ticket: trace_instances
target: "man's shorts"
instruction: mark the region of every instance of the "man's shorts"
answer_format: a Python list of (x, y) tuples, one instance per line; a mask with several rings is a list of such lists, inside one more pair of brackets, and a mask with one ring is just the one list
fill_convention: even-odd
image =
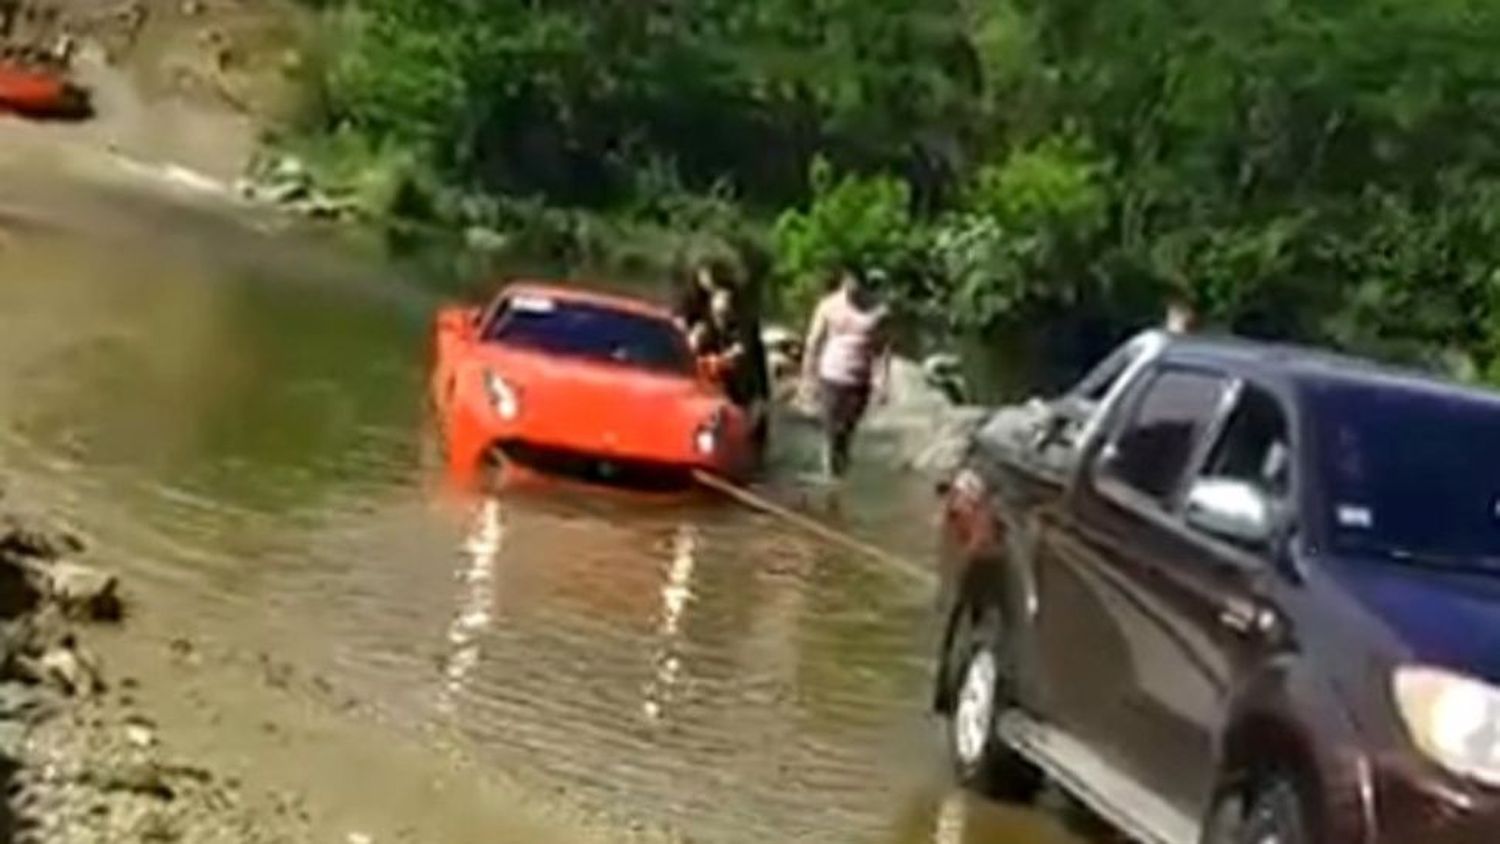
[(845, 384), (824, 380), (820, 386), (821, 407), (824, 425), (832, 433), (845, 434), (853, 430), (861, 420), (868, 406), (871, 390), (869, 384)]

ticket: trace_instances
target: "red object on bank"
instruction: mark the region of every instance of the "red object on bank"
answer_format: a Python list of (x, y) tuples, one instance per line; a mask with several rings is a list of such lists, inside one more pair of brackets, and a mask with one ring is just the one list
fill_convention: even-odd
[(27, 116), (73, 116), (87, 109), (87, 95), (78, 87), (68, 82), (62, 74), (54, 71), (24, 67), (13, 63), (0, 62), (0, 112), (11, 112)]

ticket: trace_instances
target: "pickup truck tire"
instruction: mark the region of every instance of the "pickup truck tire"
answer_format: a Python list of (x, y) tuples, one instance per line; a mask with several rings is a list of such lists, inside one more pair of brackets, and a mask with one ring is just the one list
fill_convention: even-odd
[(1203, 844), (1311, 844), (1306, 818), (1305, 805), (1294, 779), (1278, 775), (1268, 775), (1253, 784), (1242, 794), (1226, 793), (1217, 800), (1204, 833)]
[[(1005, 744), (996, 734), (996, 721), (1011, 703), (999, 635), (1003, 628), (998, 612), (989, 609), (975, 623), (963, 625), (954, 631), (955, 640), (950, 654), (958, 657), (955, 666), (956, 686), (953, 690), (951, 710), (946, 721), (946, 741), (957, 778), (965, 786), (988, 796), (1017, 801), (1027, 801), (1035, 797), (1043, 782), (1041, 773)], [(958, 613), (967, 613), (967, 608), (959, 608)]]

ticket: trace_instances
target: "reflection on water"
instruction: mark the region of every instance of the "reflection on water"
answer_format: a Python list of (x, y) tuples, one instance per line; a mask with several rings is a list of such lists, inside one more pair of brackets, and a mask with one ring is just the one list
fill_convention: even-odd
[[(431, 298), (383, 270), (330, 258), (327, 250), (292, 240), (273, 240), (190, 215), (94, 198), (78, 201), (90, 234), (28, 231), (0, 249), (0, 463), (31, 493), (88, 528), (114, 553), (143, 604), (192, 609), (142, 615), (141, 624), (174, 636), (179, 626), (290, 658), (401, 729), (442, 732), (467, 755), (607, 811), (708, 841), (1061, 842), (1069, 839), (1046, 817), (949, 795), (926, 713), (929, 586), (920, 578), (815, 542), (767, 517), (706, 500), (666, 505), (596, 497), (568, 487), (547, 495), (454, 503), (431, 496), (422, 453), (421, 389)], [(843, 504), (849, 526), (887, 547), (919, 553), (931, 528), (896, 474), (874, 468)]]
[(446, 681), (440, 703), (443, 712), (452, 712), (454, 697), (462, 692), (464, 683), (479, 662), (480, 652), (477, 636), (494, 621), (491, 609), (496, 584), (496, 567), (503, 544), (504, 529), (502, 503), (497, 499), (486, 499), (479, 504), (471, 533), (464, 545), (462, 557), (464, 563), (459, 572), (461, 595), (458, 610), (449, 628), (447, 639), (452, 649), (444, 671)]
[(667, 578), (661, 590), (662, 602), (661, 618), (657, 633), (658, 642), (654, 659), (657, 669), (645, 690), (642, 709), (647, 719), (654, 722), (661, 720), (663, 706), (667, 703), (677, 683), (682, 667), (682, 661), (677, 640), (685, 610), (691, 595), (691, 580), (696, 562), (697, 534), (693, 524), (685, 523), (678, 527), (673, 538), (671, 564)]

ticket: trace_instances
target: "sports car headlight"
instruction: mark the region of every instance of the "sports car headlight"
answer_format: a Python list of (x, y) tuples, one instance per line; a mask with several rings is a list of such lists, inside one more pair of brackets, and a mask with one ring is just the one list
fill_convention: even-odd
[(493, 371), (487, 369), (483, 371), (484, 386), (492, 405), (501, 418), (507, 420), (514, 420), (520, 413), (520, 401), (518, 391), (502, 377)]
[(1394, 676), (1395, 699), (1410, 736), (1424, 754), (1451, 772), (1500, 787), (1500, 689), (1478, 680), (1435, 668), (1413, 666), (1398, 669)]
[(699, 454), (706, 456), (714, 454), (720, 446), (725, 422), (725, 413), (723, 408), (719, 406), (696, 430), (694, 434), (694, 447)]

